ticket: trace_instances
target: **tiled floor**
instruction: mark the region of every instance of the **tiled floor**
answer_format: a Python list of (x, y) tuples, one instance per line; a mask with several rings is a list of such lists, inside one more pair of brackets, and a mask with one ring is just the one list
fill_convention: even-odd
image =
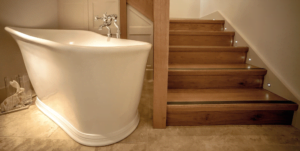
[(163, 129), (153, 129), (151, 120), (152, 116), (152, 83), (144, 82), (143, 92), (139, 108), (141, 119), (139, 126), (130, 136), (118, 143), (103, 147), (89, 147), (81, 145), (74, 141), (59, 127), (34, 106), (31, 106), (30, 109), (0, 116), (0, 151), (13, 150), (22, 150), (26, 151), (39, 150), (43, 151), (47, 150), (78, 151), (76, 150), (89, 151), (164, 151), (207, 151), (269, 151), (300, 151), (300, 130), (290, 126), (259, 125), (247, 126), (204, 126), (190, 127), (184, 126), (180, 127), (176, 126)]

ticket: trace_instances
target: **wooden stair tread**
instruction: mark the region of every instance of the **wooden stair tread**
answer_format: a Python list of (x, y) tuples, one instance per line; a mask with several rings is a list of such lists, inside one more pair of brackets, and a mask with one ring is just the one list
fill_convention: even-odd
[(209, 20), (193, 19), (187, 19), (173, 18), (174, 19), (170, 19), (170, 23), (190, 23), (205, 24), (224, 24), (225, 22), (225, 20)]
[(169, 33), (171, 35), (190, 35), (205, 36), (211, 36), (215, 35), (220, 36), (234, 36), (235, 34), (235, 32), (219, 31), (199, 31), (183, 30), (170, 30)]
[(168, 92), (168, 102), (197, 102), (202, 103), (200, 102), (220, 101), (272, 101), (287, 101), (287, 100), (267, 90), (263, 89), (169, 89)]
[(267, 72), (267, 70), (265, 69), (246, 64), (220, 64), (216, 65), (212, 64), (190, 65), (171, 65), (173, 64), (169, 65), (169, 76), (176, 75), (200, 75), (204, 76), (205, 75), (214, 76), (233, 75), (233, 76), (240, 75), (249, 76), (253, 75), (257, 75), (264, 76)]
[(237, 52), (235, 51), (242, 52), (248, 52), (249, 47), (241, 47), (225, 46), (169, 46), (169, 51), (172, 52), (207, 52), (205, 51), (214, 52)]
[(254, 69), (262, 69), (262, 68), (247, 64), (169, 64), (169, 70), (187, 69), (249, 69), (247, 68)]

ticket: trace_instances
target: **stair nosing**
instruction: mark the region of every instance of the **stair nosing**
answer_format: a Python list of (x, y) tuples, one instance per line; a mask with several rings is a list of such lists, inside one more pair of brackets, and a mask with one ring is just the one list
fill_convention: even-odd
[(167, 102), (168, 105), (186, 105), (209, 104), (296, 104), (295, 102), (288, 100), (269, 100), (265, 101), (261, 100), (255, 100), (251, 101), (247, 100), (244, 101), (242, 100), (238, 101), (181, 101), (171, 102)]
[(247, 52), (249, 51), (249, 47), (243, 46), (236, 47), (232, 46), (169, 46), (169, 52)]
[[(244, 102), (251, 101), (259, 101), (263, 102), (274, 101), (291, 101), (284, 98), (268, 90), (261, 88), (257, 89), (257, 88), (244, 89), (236, 88), (231, 89), (233, 88), (227, 89), (225, 88), (221, 89), (216, 88), (212, 89), (168, 89), (167, 96), (167, 102), (235, 102), (240, 101)], [(257, 97), (252, 98), (244, 97), (248, 99), (245, 99), (241, 96), (247, 95), (245, 96), (252, 96), (258, 93), (260, 97), (255, 96)], [(234, 95), (236, 97), (241, 97), (238, 99), (234, 99)], [(261, 97), (265, 95), (266, 94), (268, 94), (268, 97)], [(223, 95), (227, 95), (226, 99)], [(224, 99), (226, 100), (221, 100)]]
[[(252, 70), (256, 69), (261, 70), (267, 70), (264, 68), (258, 67), (248, 64), (203, 64), (206, 65), (243, 65), (250, 66), (250, 68), (246, 67), (242, 68), (231, 68), (227, 67), (219, 68), (199, 68), (183, 67), (178, 68), (174, 67), (168, 67), (168, 70), (183, 70), (181, 69), (189, 70), (193, 70), (191, 71), (198, 70), (226, 70), (230, 69), (231, 70), (237, 69), (238, 70)], [(179, 64), (177, 65), (181, 65), (183, 64)]]
[(235, 34), (235, 32), (225, 31), (201, 31), (185, 30), (170, 30), (169, 33), (169, 35), (197, 35), (195, 36), (199, 35), (203, 35), (206, 36), (204, 35), (211, 36), (217, 35), (222, 36), (234, 36)]
[(170, 23), (183, 23), (198, 24), (224, 24), (225, 22), (225, 20), (208, 20), (192, 19), (179, 19), (173, 18), (175, 19), (170, 19)]

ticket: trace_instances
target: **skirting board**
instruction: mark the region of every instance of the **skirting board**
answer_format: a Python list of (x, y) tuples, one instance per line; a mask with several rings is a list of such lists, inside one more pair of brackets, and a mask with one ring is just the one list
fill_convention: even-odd
[(129, 124), (125, 126), (121, 129), (108, 135), (102, 136), (104, 135), (96, 134), (90, 134), (82, 132), (75, 128), (75, 127), (59, 114), (53, 110), (45, 104), (37, 97), (36, 101), (36, 105), (40, 110), (57, 124), (73, 139), (79, 143), (88, 146), (103, 146), (112, 144), (120, 141), (130, 135), (137, 127), (139, 123), (139, 114), (137, 113), (134, 119)]

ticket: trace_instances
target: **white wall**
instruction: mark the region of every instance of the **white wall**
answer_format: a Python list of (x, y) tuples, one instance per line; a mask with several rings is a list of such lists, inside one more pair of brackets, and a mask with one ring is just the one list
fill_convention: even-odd
[(0, 102), (4, 99), (5, 95), (4, 88), (4, 76), (10, 76), (27, 73), (26, 71), (21, 54), (19, 48), (16, 43), (13, 39), (4, 29), (5, 26), (27, 27), (34, 28), (57, 28), (58, 23), (57, 20), (57, 0), (0, 0)]
[[(60, 30), (61, 29), (77, 29), (88, 30), (96, 32), (105, 35), (107, 35), (107, 29), (105, 28), (104, 27), (102, 31), (98, 30), (99, 24), (100, 26), (103, 22), (102, 20), (94, 21), (94, 17), (97, 16), (102, 17), (102, 16), (106, 11), (108, 15), (109, 14), (117, 14), (119, 17), (120, 11), (119, 0), (58, 0), (58, 16), (59, 22), (58, 22)], [(112, 24), (110, 27), (113, 34), (113, 37), (117, 30), (116, 27)], [(120, 21), (118, 17), (118, 21), (120, 24)]]
[(170, 18), (199, 18), (200, 16), (200, 0), (170, 0)]
[[(201, 0), (200, 7), (200, 15), (204, 20), (213, 17), (218, 19), (218, 14), (212, 12), (219, 11), (224, 16), (227, 22), (234, 26), (236, 32), (238, 32), (236, 38), (245, 39), (251, 48), (247, 56), (252, 58), (251, 62), (247, 61), (247, 63), (264, 67), (268, 69), (268, 72), (265, 78), (264, 88), (269, 90), (288, 99), (295, 101), (299, 104), (300, 96), (300, 62), (298, 58), (300, 57), (300, 41), (299, 43), (300, 35), (300, 22), (299, 13), (300, 1), (296, 0), (225, 0)], [(300, 110), (295, 115), (293, 125), (300, 128)], [(271, 83), (271, 87), (266, 86), (267, 83)]]

